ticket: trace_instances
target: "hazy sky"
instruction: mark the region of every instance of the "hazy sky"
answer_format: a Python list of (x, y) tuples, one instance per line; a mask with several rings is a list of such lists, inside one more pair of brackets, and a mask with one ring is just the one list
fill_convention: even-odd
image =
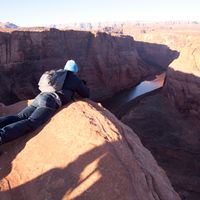
[(72, 22), (93, 22), (116, 21), (120, 21), (131, 20), (135, 21), (139, 20), (152, 21), (175, 20), (185, 20), (200, 21), (200, 0), (97, 0), (28, 0), (0, 0), (0, 22), (6, 22), (8, 21), (20, 26), (38, 26), (54, 24), (64, 24)]

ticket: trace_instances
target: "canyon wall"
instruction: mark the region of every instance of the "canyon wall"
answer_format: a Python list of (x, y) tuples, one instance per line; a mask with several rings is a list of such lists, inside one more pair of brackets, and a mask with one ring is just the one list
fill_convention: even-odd
[(154, 43), (156, 42), (160, 44), (167, 45), (169, 48), (179, 52), (179, 56), (171, 63), (167, 75), (167, 79), (166, 84), (163, 91), (169, 100), (174, 103), (181, 113), (186, 117), (199, 118), (200, 114), (200, 79), (200, 35), (199, 37), (200, 29), (196, 29), (184, 30), (169, 30), (168, 32), (163, 30), (158, 31), (147, 32), (139, 37), (145, 41)]
[[(166, 25), (146, 24), (142, 26), (129, 27), (125, 27), (127, 28), (126, 32), (133, 36), (137, 39), (144, 42), (137, 42), (138, 49), (139, 55), (143, 54), (142, 58), (147, 62), (152, 63), (163, 65), (164, 63), (168, 63), (170, 66), (167, 73), (167, 79), (166, 84), (163, 91), (167, 97), (176, 107), (181, 112), (186, 116), (191, 116), (199, 118), (200, 112), (199, 93), (200, 85), (200, 35), (199, 37), (200, 30), (199, 26), (193, 26), (185, 24), (185, 26), (177, 25)], [(164, 56), (160, 57), (160, 52), (162, 52), (161, 55), (167, 55), (167, 53), (164, 53), (167, 48), (170, 48), (172, 53), (174, 51), (173, 55), (175, 56), (172, 63), (167, 62), (168, 56)], [(155, 46), (156, 44), (160, 44), (160, 46)], [(143, 44), (147, 44), (148, 42), (148, 46)], [(163, 48), (160, 47), (163, 45)]]
[(187, 73), (193, 73), (200, 77), (200, 35), (200, 25), (198, 24), (170, 24), (146, 23), (148, 24), (127, 25), (124, 30), (124, 34), (130, 35), (134, 37), (138, 41), (146, 42), (154, 44), (162, 44), (167, 46), (171, 49), (179, 52), (179, 57), (170, 64), (175, 70), (180, 71)]
[[(164, 50), (160, 54), (161, 57), (166, 57), (167, 62), (160, 62), (159, 65), (152, 65), (143, 59), (143, 52), (138, 53), (137, 44), (131, 36), (113, 36), (99, 32), (95, 33), (79, 31), (60, 31), (56, 29), (42, 31), (16, 31), (9, 33), (0, 32), (0, 91), (0, 101), (6, 104), (10, 104), (23, 99), (33, 98), (38, 92), (37, 84), (40, 76), (45, 70), (63, 68), (67, 59), (75, 59), (81, 69), (80, 70), (79, 76), (87, 81), (87, 83), (91, 90), (92, 99), (97, 100), (104, 99), (123, 89), (128, 88), (138, 83), (146, 77), (161, 72), (174, 58), (177, 53), (164, 46)], [(158, 49), (162, 49), (157, 43)]]
[(200, 191), (199, 187), (200, 183), (199, 175), (200, 167), (200, 136), (199, 132), (200, 128), (200, 92), (200, 79), (196, 76), (178, 71), (169, 68), (167, 72), (165, 83), (163, 88), (132, 101), (122, 106), (116, 106), (113, 110), (118, 118), (133, 129), (140, 138), (144, 146), (149, 149), (159, 163), (166, 172), (172, 184), (180, 195), (185, 200), (199, 200), (200, 196)]
[(170, 102), (174, 104), (179, 111), (184, 117), (188, 118), (192, 118), (195, 120), (200, 119), (200, 79), (199, 77), (192, 74), (182, 73), (184, 72), (176, 71), (170, 67), (167, 73), (167, 80), (162, 92), (164, 96), (168, 98)]
[[(199, 175), (200, 167), (200, 137), (199, 133), (200, 127), (200, 65), (200, 42), (199, 31), (189, 30), (176, 31), (172, 30), (157, 30), (150, 29), (142, 33), (133, 36), (137, 39), (145, 42), (138, 42), (139, 55), (142, 51), (146, 62), (155, 63), (162, 63), (163, 57), (159, 56), (160, 49), (152, 48), (156, 43), (165, 45), (178, 53), (176, 58), (170, 65), (168, 69), (165, 83), (163, 88), (121, 107), (115, 108), (115, 113), (121, 120), (135, 131), (140, 138), (142, 142), (152, 153), (158, 162), (166, 172), (176, 190), (184, 200), (200, 200), (200, 191), (199, 187), (200, 183)], [(143, 43), (150, 43), (150, 48), (143, 48)]]

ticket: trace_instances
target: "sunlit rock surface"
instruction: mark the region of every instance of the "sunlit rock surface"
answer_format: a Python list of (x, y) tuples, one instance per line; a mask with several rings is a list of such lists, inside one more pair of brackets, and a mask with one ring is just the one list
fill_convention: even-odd
[[(128, 127), (121, 122), (111, 113), (99, 105), (90, 101), (77, 101), (65, 107), (56, 114), (47, 124), (40, 128), (35, 132), (19, 139), (11, 143), (1, 146), (0, 165), (0, 200), (18, 200), (71, 199), (81, 199), (114, 200), (119, 199), (128, 200), (181, 200), (177, 194), (173, 189), (164, 171), (159, 167), (149, 151), (142, 145), (137, 135)], [(25, 102), (23, 102), (17, 106), (23, 106)], [(9, 112), (15, 108), (8, 108)]]

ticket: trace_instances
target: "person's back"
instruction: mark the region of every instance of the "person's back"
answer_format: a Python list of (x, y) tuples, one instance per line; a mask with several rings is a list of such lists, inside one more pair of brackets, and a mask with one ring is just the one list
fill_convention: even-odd
[(71, 71), (67, 71), (67, 73), (64, 84), (63, 83), (63, 88), (61, 92), (58, 92), (59, 97), (61, 98), (62, 104), (63, 105), (67, 103), (71, 100), (72, 100), (75, 93), (79, 94), (81, 97), (85, 98), (89, 98), (89, 89), (84, 82)]

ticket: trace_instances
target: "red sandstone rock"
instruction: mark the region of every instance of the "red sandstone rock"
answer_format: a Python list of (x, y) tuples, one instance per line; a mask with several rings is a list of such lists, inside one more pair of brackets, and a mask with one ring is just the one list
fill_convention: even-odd
[[(179, 54), (176, 60), (173, 61), (170, 65), (174, 70), (189, 74), (192, 74), (199, 77), (200, 75), (200, 26), (194, 27), (187, 27), (187, 25), (186, 24), (184, 29), (183, 26), (181, 29), (175, 28), (172, 25), (171, 29), (164, 28), (155, 28), (152, 32), (151, 29), (150, 29), (145, 32), (145, 34), (141, 34), (135, 33), (135, 35), (133, 30), (130, 34), (131, 35), (137, 40), (142, 40), (140, 41), (152, 43), (152, 45), (159, 44), (165, 45), (172, 50), (176, 50)], [(162, 61), (165, 56), (163, 56), (161, 60), (159, 54), (164, 55), (163, 49), (161, 49), (161, 53), (157, 51), (156, 53), (155, 48), (152, 48), (152, 50), (145, 49), (147, 56), (151, 55), (151, 59), (155, 62), (162, 62)]]
[(140, 138), (145, 147), (150, 150), (158, 162), (165, 170), (177, 192), (184, 198), (188, 200), (199, 200), (200, 196), (200, 181), (199, 177), (200, 165), (199, 161), (200, 149), (200, 137), (199, 133), (200, 127), (199, 119), (192, 117), (186, 117), (179, 112), (174, 103), (160, 92), (161, 93), (147, 96), (137, 103), (129, 106), (122, 117), (121, 120), (135, 131)]
[[(146, 77), (157, 73), (162, 70), (162, 66), (153, 66), (145, 62), (138, 54), (136, 42), (129, 36), (113, 36), (103, 33), (98, 33), (94, 34), (90, 32), (76, 31), (60, 31), (52, 28), (50, 31), (44, 31), (40, 32), (34, 31), (17, 31), (10, 33), (0, 33), (0, 46), (1, 50), (0, 55), (0, 101), (8, 105), (9, 104), (21, 100), (33, 98), (37, 95), (38, 91), (37, 86), (38, 81), (42, 73), (46, 70), (54, 68), (62, 68), (68, 59), (75, 59), (81, 69), (79, 74), (81, 78), (85, 79), (91, 89), (92, 99), (104, 99), (111, 96), (118, 91), (128, 88), (138, 83)], [(165, 53), (169, 54), (174, 53), (165, 47)], [(169, 63), (169, 57), (167, 60)], [(164, 58), (162, 62), (164, 64)]]
[(25, 137), (19, 139), (9, 144), (1, 146), (1, 151), (5, 151), (0, 157), (0, 200), (25, 200), (64, 199), (79, 199), (114, 200), (118, 199), (143, 200), (176, 200), (181, 199), (173, 189), (163, 170), (159, 167), (149, 151), (145, 149), (136, 135), (132, 130), (122, 123), (113, 115), (108, 111), (95, 103), (88, 101), (79, 101), (65, 107), (61, 110), (44, 126), (35, 132)]
[(18, 102), (9, 106), (7, 106), (1, 103), (0, 106), (0, 116), (11, 115), (16, 114), (22, 110), (26, 105), (30, 104), (32, 100), (27, 100), (29, 101), (24, 101)]
[(192, 74), (194, 72), (191, 68), (191, 74), (186, 73), (179, 71), (177, 71), (170, 67), (167, 72), (166, 81), (164, 86), (157, 94), (147, 95), (141, 99), (123, 106), (125, 107), (116, 106), (113, 110), (126, 125), (130, 126), (135, 131), (142, 141), (146, 148), (150, 150), (158, 162), (165, 170), (177, 192), (185, 199), (190, 200), (200, 200), (200, 180), (199, 176), (200, 166), (199, 162), (200, 150), (200, 136), (199, 132), (200, 128), (200, 81), (199, 77)]
[(200, 81), (199, 77), (189, 74), (178, 71), (176, 71), (171, 68), (170, 68), (167, 73), (167, 79), (165, 87), (163, 89), (163, 94), (168, 98), (171, 103), (175, 104), (176, 108), (178, 108), (181, 113), (186, 117), (191, 117), (195, 118), (200, 119)]

